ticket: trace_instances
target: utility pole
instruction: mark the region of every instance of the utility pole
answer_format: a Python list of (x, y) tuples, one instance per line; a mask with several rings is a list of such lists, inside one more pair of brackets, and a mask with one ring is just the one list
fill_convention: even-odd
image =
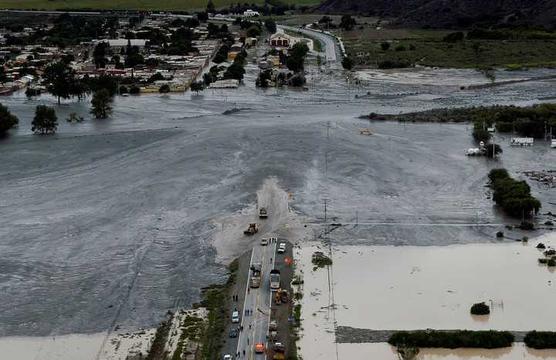
[(326, 224), (327, 220), (327, 207), (328, 199), (324, 199), (324, 221)]

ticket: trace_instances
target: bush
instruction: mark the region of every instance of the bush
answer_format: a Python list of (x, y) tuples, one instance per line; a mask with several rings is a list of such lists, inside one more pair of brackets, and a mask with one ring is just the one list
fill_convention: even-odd
[(480, 348), (491, 349), (511, 346), (514, 340), (513, 334), (507, 331), (477, 331), (463, 330), (449, 331), (427, 330), (418, 330), (414, 331), (402, 331), (396, 332), (390, 336), (388, 343), (394, 346), (427, 347), (436, 348)]
[(381, 48), (383, 51), (387, 51), (390, 47), (390, 43), (386, 42), (382, 42), (381, 44)]
[(453, 43), (457, 42), (462, 41), (464, 40), (464, 36), (463, 32), (456, 32), (448, 34), (447, 34), (443, 39), (444, 42)]
[(0, 135), (1, 135), (5, 134), (8, 130), (17, 125), (19, 121), (17, 117), (11, 113), (7, 107), (1, 104), (0, 105)]
[(548, 267), (552, 267), (556, 266), (556, 260), (553, 258), (552, 258), (547, 261), (547, 265)]
[(168, 84), (166, 84), (162, 85), (159, 89), (159, 93), (169, 93), (171, 89), (170, 88)]
[(477, 303), (473, 304), (470, 310), (470, 313), (473, 315), (486, 315), (490, 314), (490, 309), (488, 305), (483, 302), (479, 302), (481, 303)]
[(140, 93), (140, 88), (138, 86), (134, 85), (130, 87), (129, 92), (131, 94), (136, 95)]
[(542, 243), (538, 243), (540, 244), (537, 244), (536, 248), (539, 249), (544, 249), (547, 247)]
[(519, 227), (519, 228), (523, 230), (534, 230), (534, 224), (532, 222), (526, 221), (522, 221)]
[(545, 331), (539, 332), (535, 331), (531, 331), (526, 334), (524, 341), (527, 347), (538, 349), (552, 349), (556, 348), (556, 332), (551, 332)]
[(502, 231), (498, 231), (496, 234), (497, 239), (498, 238), (502, 238), (504, 237), (504, 233)]

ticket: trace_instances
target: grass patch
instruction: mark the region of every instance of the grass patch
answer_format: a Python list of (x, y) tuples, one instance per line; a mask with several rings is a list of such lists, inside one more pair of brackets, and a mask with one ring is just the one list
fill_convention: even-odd
[(168, 336), (172, 321), (172, 317), (170, 317), (161, 323), (157, 329), (155, 335), (153, 342), (146, 358), (146, 360), (152, 360), (164, 358), (166, 357), (165, 346)]
[(418, 330), (416, 331), (402, 331), (392, 334), (388, 343), (394, 346), (416, 347), (420, 348), (424, 347), (439, 348), (481, 348), (490, 349), (507, 347), (511, 346), (514, 340), (514, 336), (510, 332), (504, 331), (474, 331), (464, 330), (448, 331), (426, 330)]
[[(384, 62), (414, 65), (444, 67), (467, 68), (507, 67), (513, 70), (531, 67), (556, 67), (556, 62), (553, 55), (556, 51), (556, 38), (549, 32), (546, 37), (518, 34), (509, 39), (492, 40), (486, 39), (467, 39), (456, 42), (447, 42), (442, 40), (449, 33), (443, 30), (401, 29), (382, 29), (378, 30), (373, 26), (366, 26), (362, 29), (357, 28), (353, 31), (341, 33), (348, 55), (353, 58), (357, 64), (375, 67)], [(386, 41), (392, 44), (386, 51), (380, 45)]]
[(229, 267), (230, 274), (227, 282), (222, 285), (214, 285), (203, 289), (203, 299), (200, 304), (209, 311), (206, 330), (202, 338), (201, 355), (200, 359), (207, 360), (219, 359), (219, 355), (223, 344), (223, 339), (228, 319), (227, 306), (227, 301), (229, 298), (229, 292), (236, 279), (239, 265), (238, 260), (234, 260)]
[[(108, 0), (0, 0), (0, 8), (5, 9), (38, 9), (43, 10), (74, 9), (123, 10), (131, 9), (136, 10), (197, 10), (206, 8), (207, 0), (167, 0), (163, 1), (153, 0), (120, 0), (116, 1)], [(317, 0), (282, 0), (283, 3), (301, 5), (314, 5), (320, 2)], [(224, 7), (228, 7), (231, 3), (236, 4), (238, 1), (228, 0), (212, 0), (217, 8)], [(265, 0), (255, 0), (248, 2), (251, 4), (264, 5)]]
[(205, 331), (205, 324), (204, 319), (193, 316), (187, 316), (183, 321), (181, 325), (182, 332), (179, 340), (175, 350), (172, 356), (171, 360), (181, 360), (183, 355), (184, 347), (188, 341), (195, 342), (200, 342), (204, 335)]

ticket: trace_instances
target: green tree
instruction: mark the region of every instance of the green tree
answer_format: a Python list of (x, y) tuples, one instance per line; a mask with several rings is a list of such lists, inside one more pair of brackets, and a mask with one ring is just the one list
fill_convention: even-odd
[(386, 42), (382, 42), (380, 46), (382, 47), (380, 48), (384, 51), (387, 51), (390, 47), (390, 43)]
[(0, 65), (0, 83), (3, 84), (8, 80), (7, 77), (4, 66), (2, 65)]
[(10, 112), (8, 108), (2, 104), (0, 104), (0, 135), (4, 135), (7, 131), (18, 124), (18, 118)]
[(53, 134), (56, 132), (58, 124), (55, 109), (44, 105), (37, 105), (34, 118), (32, 122), (32, 131), (37, 134), (45, 135), (49, 134)]
[(66, 63), (60, 61), (49, 65), (45, 69), (43, 76), (48, 92), (57, 97), (59, 105), (61, 98), (68, 99), (75, 95), (77, 90), (75, 74), (74, 70), (69, 67)]
[(344, 69), (348, 70), (352, 70), (354, 66), (354, 61), (349, 57), (344, 57), (342, 61), (342, 65)]
[(272, 34), (276, 33), (277, 29), (277, 27), (276, 22), (272, 19), (266, 19), (264, 24), (268, 32)]
[(208, 0), (207, 6), (206, 8), (206, 12), (209, 13), (215, 13), (215, 6), (212, 0)]
[(343, 17), (342, 15), (341, 21), (339, 27), (347, 31), (352, 31), (356, 24), (356, 20), (349, 15), (344, 15)]
[(109, 48), (109, 44), (106, 42), (99, 42), (95, 47), (93, 51), (93, 59), (95, 64), (97, 68), (103, 68), (106, 66), (107, 62), (106, 56), (108, 55)]
[(204, 83), (203, 81), (199, 81), (197, 82), (193, 82), (190, 87), (191, 91), (195, 91), (198, 95), (199, 91), (204, 91)]
[(98, 119), (105, 119), (111, 114), (112, 110), (112, 98), (109, 91), (106, 89), (100, 89), (94, 93), (91, 103), (92, 104), (91, 113)]
[(261, 28), (257, 25), (255, 24), (248, 28), (246, 33), (248, 37), (257, 37), (261, 35)]

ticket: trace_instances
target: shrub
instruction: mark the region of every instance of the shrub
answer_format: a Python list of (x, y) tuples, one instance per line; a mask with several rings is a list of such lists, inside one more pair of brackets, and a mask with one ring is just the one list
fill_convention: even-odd
[(386, 42), (382, 42), (380, 46), (382, 47), (380, 48), (384, 51), (387, 51), (390, 47), (390, 43)]
[(552, 332), (544, 331), (540, 332), (536, 331), (531, 331), (526, 334), (524, 341), (527, 347), (538, 349), (551, 349), (556, 348), (556, 332)]
[(491, 349), (511, 346), (514, 340), (513, 334), (507, 331), (477, 331), (463, 330), (449, 331), (427, 330), (418, 330), (414, 331), (401, 331), (393, 333), (389, 338), (388, 343), (394, 346), (401, 346), (443, 348), (480, 348)]
[(496, 234), (497, 239), (498, 238), (502, 238), (504, 237), (504, 233), (502, 231), (498, 231)]
[(457, 42), (462, 41), (464, 40), (464, 36), (463, 32), (456, 32), (448, 34), (447, 34), (443, 39), (444, 42), (453, 43)]
[(519, 228), (523, 230), (534, 230), (534, 224), (532, 222), (526, 221), (524, 221), (520, 224)]
[(539, 258), (538, 260), (539, 264), (546, 264), (548, 263), (548, 259), (546, 258)]
[(544, 225), (548, 226), (552, 226), (555, 224), (551, 221), (549, 220), (545, 222)]
[(552, 267), (556, 266), (556, 260), (553, 258), (549, 259), (547, 262), (547, 266)]
[(542, 243), (538, 243), (540, 244), (537, 244), (536, 248), (539, 249), (544, 249), (547, 247)]
[(490, 314), (490, 309), (488, 305), (483, 302), (479, 302), (481, 303), (477, 303), (473, 304), (470, 310), (471, 314), (474, 315), (486, 315)]

